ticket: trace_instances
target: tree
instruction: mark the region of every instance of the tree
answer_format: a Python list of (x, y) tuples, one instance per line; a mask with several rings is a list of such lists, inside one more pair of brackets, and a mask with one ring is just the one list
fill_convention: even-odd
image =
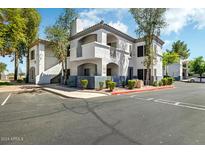
[[(156, 56), (153, 48), (153, 44), (154, 36), (158, 36), (160, 33), (161, 29), (165, 27), (166, 25), (165, 19), (164, 18), (164, 14), (166, 10), (167, 9), (159, 8), (143, 8), (145, 9), (139, 8), (131, 8), (130, 11), (134, 18), (136, 23), (137, 23), (137, 28), (136, 33), (139, 34), (139, 37), (143, 37), (145, 41), (145, 47), (147, 55), (146, 56), (144, 61), (144, 65), (145, 65), (147, 69), (146, 78), (146, 84), (149, 84), (149, 79), (150, 69), (152, 75), (153, 73), (153, 66), (156, 60)], [(152, 76), (151, 83), (153, 82), (153, 75)]]
[(29, 47), (31, 44), (36, 38), (37, 32), (38, 34), (38, 29), (40, 22), (40, 16), (36, 9), (0, 9), (0, 22), (4, 23), (0, 25), (1, 30), (0, 33), (0, 49), (1, 53), (0, 55), (13, 55), (14, 58), (11, 60), (15, 62), (14, 63), (15, 67), (14, 80), (17, 80), (18, 72), (19, 62), (24, 62), (22, 61), (23, 55), (24, 57), (27, 52), (27, 73), (28, 75), (29, 63)]
[(189, 55), (190, 57), (190, 52), (188, 51), (191, 51), (187, 48), (187, 44), (183, 41), (177, 40), (179, 41), (177, 41), (172, 44), (172, 48), (171, 51), (168, 52), (174, 52), (180, 55), (178, 56), (182, 59), (188, 59)]
[(1, 35), (1, 42), (3, 42), (1, 45), (1, 55), (13, 55), (14, 58), (13, 59), (15, 67), (14, 68), (14, 80), (17, 80), (18, 71), (19, 63), (19, 58), (21, 62), (22, 55), (20, 54), (22, 54), (19, 50), (25, 42), (25, 35), (24, 31), (26, 28), (25, 20), (23, 17), (23, 13), (22, 9), (17, 8), (15, 9), (11, 8), (13, 9), (1, 9), (1, 13), (3, 17), (3, 24), (1, 24), (1, 27), (3, 27), (3, 31), (0, 35)]
[[(70, 43), (69, 40), (70, 36), (71, 24), (75, 19), (77, 16), (74, 9), (64, 9), (64, 11), (59, 17), (54, 25), (46, 28), (45, 33), (46, 31), (47, 39), (52, 42), (49, 44), (51, 45), (57, 58), (58, 58), (60, 63), (62, 63), (62, 68), (61, 83), (62, 83), (66, 84), (67, 76), (67, 53), (68, 47)], [(64, 71), (65, 69), (65, 73)]]
[(6, 68), (8, 66), (4, 63), (0, 62), (0, 78), (1, 80), (1, 75), (5, 70), (6, 72)]
[(167, 67), (168, 65), (178, 62), (179, 58), (179, 55), (177, 53), (173, 52), (171, 52), (167, 51), (163, 53), (163, 58), (162, 63), (163, 61), (163, 67), (166, 68), (166, 76), (168, 76)]
[(202, 82), (202, 76), (205, 71), (205, 61), (202, 56), (195, 58), (194, 60), (189, 62), (189, 65), (190, 71), (196, 74), (199, 74), (200, 76), (200, 82)]
[(50, 40), (50, 46), (54, 52), (55, 56), (58, 58), (59, 62), (60, 63), (62, 64), (62, 68), (61, 72), (62, 72), (61, 77), (61, 81), (62, 85), (64, 82), (65, 76), (64, 78), (65, 61), (65, 60), (67, 56), (68, 37), (66, 32), (62, 27), (54, 25), (54, 26), (47, 27), (46, 30), (45, 29), (47, 39)]
[[(57, 25), (66, 31), (68, 37), (67, 50), (69, 50), (69, 48), (70, 44), (69, 39), (71, 35), (71, 25), (74, 20), (78, 17), (78, 15), (75, 10), (76, 9), (66, 8), (68, 9), (64, 9), (64, 11), (59, 17), (59, 18), (56, 23)], [(65, 57), (65, 67), (64, 80), (64, 84), (68, 84), (66, 83), (67, 79), (67, 75), (68, 77), (67, 72), (68, 74), (67, 69), (67, 54)]]
[(23, 50), (24, 55), (26, 55), (26, 81), (28, 84), (29, 76), (29, 49), (32, 43), (36, 40), (38, 32), (41, 19), (41, 17), (39, 13), (36, 9), (32, 8), (27, 8), (23, 9), (23, 18), (24, 18), (26, 23), (25, 36), (26, 39)]

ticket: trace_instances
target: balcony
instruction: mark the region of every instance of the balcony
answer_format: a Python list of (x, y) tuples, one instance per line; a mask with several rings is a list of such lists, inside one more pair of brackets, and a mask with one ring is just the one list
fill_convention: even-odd
[(117, 57), (118, 50), (116, 48), (108, 46), (109, 45), (104, 45), (97, 42), (92, 42), (90, 43), (89, 43), (82, 45), (77, 48), (72, 48), (71, 50), (70, 61), (73, 61), (86, 60), (98, 58), (105, 58), (109, 59), (112, 58), (112, 59)]

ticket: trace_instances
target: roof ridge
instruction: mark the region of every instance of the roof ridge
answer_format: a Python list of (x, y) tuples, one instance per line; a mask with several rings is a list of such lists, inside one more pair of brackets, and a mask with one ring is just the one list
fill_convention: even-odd
[[(135, 42), (135, 43), (139, 41), (142, 41), (143, 37), (139, 38), (134, 38), (131, 36), (113, 27), (106, 23), (105, 24), (103, 20), (101, 20), (101, 21), (81, 31), (77, 33), (72, 36), (71, 36), (70, 40), (72, 40), (81, 36), (82, 35), (84, 34), (82, 33), (86, 33), (92, 30), (93, 28), (93, 31), (98, 30), (96, 29), (100, 28), (98, 29), (103, 28), (106, 30), (109, 30), (113, 29), (112, 30), (116, 31), (116, 33), (120, 33), (120, 34), (125, 36), (126, 37), (130, 39), (128, 40)], [(158, 36), (154, 35), (154, 40), (156, 37), (157, 41), (159, 41), (160, 44), (164, 44), (164, 40), (163, 42)], [(102, 27), (107, 25), (107, 29), (106, 28), (106, 27)]]

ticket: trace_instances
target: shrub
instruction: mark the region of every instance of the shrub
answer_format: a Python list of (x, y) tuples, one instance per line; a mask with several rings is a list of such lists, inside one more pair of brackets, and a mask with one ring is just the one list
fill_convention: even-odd
[(123, 80), (121, 83), (123, 88), (125, 88), (126, 83), (127, 82)]
[(24, 81), (22, 79), (18, 79), (17, 82), (18, 83), (22, 83)]
[(159, 86), (162, 86), (163, 84), (162, 80), (161, 82), (160, 80), (158, 83)]
[(164, 86), (168, 84), (168, 79), (166, 78), (164, 78), (161, 80)]
[(153, 86), (157, 87), (158, 85), (158, 81), (154, 81), (153, 84)]
[(83, 88), (83, 89), (87, 88), (88, 84), (88, 80), (84, 79), (85, 80), (81, 80), (81, 84)]
[(0, 86), (5, 86), (14, 85), (12, 83), (8, 82), (1, 82), (0, 80)]
[(167, 77), (167, 81), (168, 79), (167, 83), (168, 85), (172, 85), (174, 81), (174, 78), (170, 77)]
[(100, 81), (102, 82), (99, 82), (100, 91), (101, 89), (102, 91), (104, 84), (104, 82)]
[(136, 81), (134, 80), (128, 80), (128, 87), (129, 89), (133, 89), (135, 85)]
[(161, 82), (160, 80), (158, 83), (158, 86), (162, 86), (163, 84), (162, 80)]
[(106, 88), (109, 88), (109, 82), (113, 82), (110, 80), (106, 80), (105, 83), (106, 84)]
[(116, 82), (114, 82), (110, 81), (108, 84), (108, 86), (111, 92), (112, 91), (113, 91), (116, 86)]

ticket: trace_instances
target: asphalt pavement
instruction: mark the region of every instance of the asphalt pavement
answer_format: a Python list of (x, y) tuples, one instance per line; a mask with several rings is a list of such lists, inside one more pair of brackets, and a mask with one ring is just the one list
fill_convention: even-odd
[(37, 145), (46, 144), (84, 144), (128, 144), (145, 145), (149, 144), (153, 145), (164, 144), (205, 144), (205, 84), (193, 83), (186, 83), (176, 82), (176, 88), (167, 90), (128, 94), (126, 95), (108, 96), (89, 99), (77, 99), (65, 98), (39, 89), (33, 92), (9, 93), (0, 93), (0, 144), (33, 144)]

